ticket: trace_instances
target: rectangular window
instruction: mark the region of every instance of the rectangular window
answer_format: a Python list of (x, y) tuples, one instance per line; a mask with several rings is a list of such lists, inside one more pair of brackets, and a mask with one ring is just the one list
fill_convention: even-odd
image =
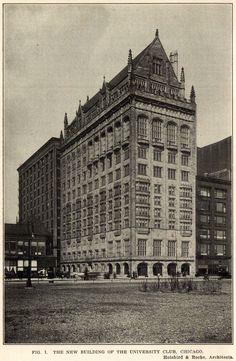
[(210, 197), (211, 193), (211, 189), (206, 187), (201, 187), (200, 190), (200, 196), (209, 197)]
[(185, 171), (181, 171), (181, 181), (188, 182), (189, 180), (189, 172)]
[(129, 164), (128, 164), (124, 166), (124, 176), (128, 176), (129, 174)]
[(116, 164), (119, 164), (121, 161), (121, 155), (120, 151), (116, 153)]
[(168, 163), (173, 164), (177, 163), (176, 162), (176, 152), (168, 152)]
[(181, 254), (182, 257), (188, 257), (189, 255), (189, 242), (187, 241), (182, 241)]
[(174, 169), (168, 168), (168, 179), (173, 180), (177, 179), (176, 178), (176, 170)]
[(175, 221), (169, 221), (168, 226), (169, 230), (174, 230), (175, 228)]
[(169, 219), (175, 219), (175, 210), (173, 209), (169, 209), (168, 214)]
[(108, 183), (114, 182), (113, 181), (113, 172), (110, 172), (108, 175)]
[(225, 256), (226, 254), (226, 245), (224, 244), (219, 244), (215, 245), (215, 252), (217, 256)]
[(159, 219), (154, 219), (154, 228), (156, 229), (160, 229), (161, 227), (161, 220)]
[(226, 213), (226, 204), (221, 202), (216, 202), (216, 205), (215, 206), (216, 212), (222, 213)]
[(103, 176), (101, 178), (101, 186), (105, 186), (106, 182), (106, 178), (107, 177)]
[(200, 244), (200, 254), (203, 255), (209, 255), (210, 253), (210, 244)]
[(154, 148), (153, 153), (153, 157), (154, 161), (158, 161), (161, 162), (162, 160), (162, 151), (160, 149)]
[(124, 149), (124, 160), (130, 159), (129, 158), (129, 148), (125, 148), (127, 149)]
[(204, 224), (209, 224), (210, 222), (210, 216), (208, 215), (200, 215), (200, 222)]
[(227, 191), (225, 190), (219, 189), (215, 189), (215, 198), (222, 199), (226, 199)]
[(175, 207), (175, 198), (168, 198), (168, 206), (171, 207)]
[(154, 58), (153, 61), (153, 73), (157, 75), (162, 75), (162, 59), (156, 58)]
[(174, 196), (175, 194), (175, 187), (173, 186), (169, 186), (168, 189), (168, 193), (170, 196)]
[(226, 223), (226, 217), (222, 216), (215, 216), (215, 223), (218, 225), (225, 225)]
[(189, 156), (184, 154), (182, 154), (181, 157), (181, 165), (185, 166), (189, 166)]
[(138, 164), (138, 175), (147, 175), (147, 165), (142, 164)]
[(138, 242), (138, 256), (146, 256), (146, 240), (143, 240), (139, 239)]
[(153, 240), (153, 256), (161, 256), (161, 247), (162, 241), (160, 240)]
[(199, 237), (202, 239), (210, 239), (210, 229), (200, 229), (199, 233)]
[(121, 169), (120, 168), (116, 170), (116, 180), (119, 180), (121, 177)]
[(157, 206), (161, 206), (161, 197), (159, 196), (154, 196), (154, 205)]
[(168, 256), (170, 257), (174, 257), (176, 252), (176, 241), (168, 241)]
[(154, 193), (160, 194), (161, 192), (161, 185), (159, 184), (154, 184)]
[(200, 203), (200, 210), (207, 211), (211, 210), (210, 209), (210, 201), (208, 200), (201, 200)]
[(162, 167), (154, 166), (153, 169), (153, 176), (156, 177), (161, 178), (162, 176)]
[(145, 159), (147, 158), (147, 148), (142, 146), (139, 146), (138, 149), (138, 158)]
[(224, 230), (215, 230), (214, 233), (214, 238), (220, 240), (226, 240), (226, 231)]

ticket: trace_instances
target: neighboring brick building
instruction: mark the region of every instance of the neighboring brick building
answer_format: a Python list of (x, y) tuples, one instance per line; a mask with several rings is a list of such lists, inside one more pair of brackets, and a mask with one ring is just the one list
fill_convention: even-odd
[(14, 273), (20, 275), (26, 275), (29, 264), (29, 257), (31, 257), (31, 267), (33, 273), (44, 269), (51, 269), (55, 268), (56, 262), (56, 257), (53, 256), (53, 248), (52, 236), (41, 224), (35, 223), (30, 223), (28, 224), (5, 224), (5, 271), (14, 271)]
[(60, 154), (61, 138), (52, 138), (47, 142), (18, 168), (19, 178), (19, 223), (26, 223), (29, 221), (40, 221), (53, 236), (53, 254), (57, 259), (57, 267), (59, 267), (60, 257)]
[(207, 273), (212, 274), (218, 274), (222, 272), (227, 272), (231, 274), (231, 257), (232, 253), (231, 236), (231, 183), (230, 181), (207, 177), (197, 176), (197, 183), (197, 252), (196, 267), (198, 274), (203, 274)]
[(227, 180), (231, 180), (231, 136), (222, 140), (205, 146), (197, 149), (197, 174), (203, 176), (207, 174), (208, 176)]
[(84, 270), (87, 266), (97, 271), (121, 274), (136, 272), (141, 275), (173, 274), (177, 271), (195, 275), (195, 222), (196, 134), (196, 109), (194, 88), (191, 89), (190, 100), (185, 98), (185, 79), (183, 67), (178, 81), (178, 64), (177, 53), (171, 53), (169, 60), (160, 41), (157, 30), (154, 40), (134, 60), (130, 50), (127, 66), (109, 82), (104, 81), (101, 90), (83, 105), (80, 104), (75, 118), (69, 125), (66, 113), (64, 123), (64, 140), (61, 159), (61, 261), (62, 269), (71, 271)]

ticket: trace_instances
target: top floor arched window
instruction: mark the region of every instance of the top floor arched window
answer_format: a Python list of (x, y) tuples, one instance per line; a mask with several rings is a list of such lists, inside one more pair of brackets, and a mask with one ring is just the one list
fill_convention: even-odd
[(177, 128), (176, 124), (172, 123), (169, 123), (167, 126), (167, 143), (170, 145), (174, 145), (176, 144), (177, 132)]
[(147, 118), (143, 116), (139, 116), (138, 118), (137, 125), (137, 133), (138, 137), (145, 138), (147, 137)]
[(153, 58), (153, 73), (158, 75), (162, 75), (162, 59), (158, 58)]
[(163, 128), (162, 121), (157, 119), (154, 119), (152, 123), (152, 139), (155, 141), (162, 141), (163, 133)]
[(190, 135), (190, 131), (188, 127), (186, 126), (182, 126), (180, 130), (181, 144), (181, 146), (187, 148), (185, 147), (189, 147)]

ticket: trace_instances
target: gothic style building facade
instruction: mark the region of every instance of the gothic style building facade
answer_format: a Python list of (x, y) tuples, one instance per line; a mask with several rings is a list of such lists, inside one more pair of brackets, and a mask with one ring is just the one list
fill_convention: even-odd
[(154, 39), (134, 60), (130, 49), (128, 57), (128, 65), (109, 82), (104, 81), (101, 90), (82, 106), (80, 102), (75, 118), (69, 125), (66, 113), (64, 123), (64, 139), (61, 156), (61, 266), (64, 271), (83, 271), (86, 267), (95, 271), (114, 273), (121, 275), (137, 272), (138, 276), (169, 275), (179, 272), (195, 275), (195, 188), (196, 166), (196, 108), (194, 87), (191, 90), (190, 99), (185, 99), (185, 77), (183, 67), (178, 80), (178, 54), (173, 52), (168, 59), (157, 32)]

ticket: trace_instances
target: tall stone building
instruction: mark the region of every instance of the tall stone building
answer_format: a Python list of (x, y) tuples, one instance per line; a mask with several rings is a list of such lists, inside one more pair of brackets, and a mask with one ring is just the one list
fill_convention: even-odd
[(60, 148), (62, 139), (54, 137), (50, 139), (29, 158), (18, 168), (19, 180), (19, 223), (26, 223), (40, 221), (51, 234), (53, 238), (53, 255), (57, 260), (57, 267), (59, 267), (60, 259)]
[(109, 82), (104, 81), (101, 90), (82, 106), (80, 102), (75, 118), (69, 124), (66, 113), (64, 121), (64, 143), (62, 147), (61, 166), (61, 269), (72, 271), (83, 271), (86, 267), (95, 271), (114, 273), (122, 275), (137, 272), (138, 276), (169, 275), (179, 272), (195, 275), (195, 188), (196, 166), (196, 108), (194, 87), (191, 90), (190, 99), (185, 99), (185, 77), (183, 67), (178, 80), (178, 52), (171, 53), (168, 59), (157, 32), (154, 39), (134, 60), (130, 49), (128, 56), (128, 65)]

